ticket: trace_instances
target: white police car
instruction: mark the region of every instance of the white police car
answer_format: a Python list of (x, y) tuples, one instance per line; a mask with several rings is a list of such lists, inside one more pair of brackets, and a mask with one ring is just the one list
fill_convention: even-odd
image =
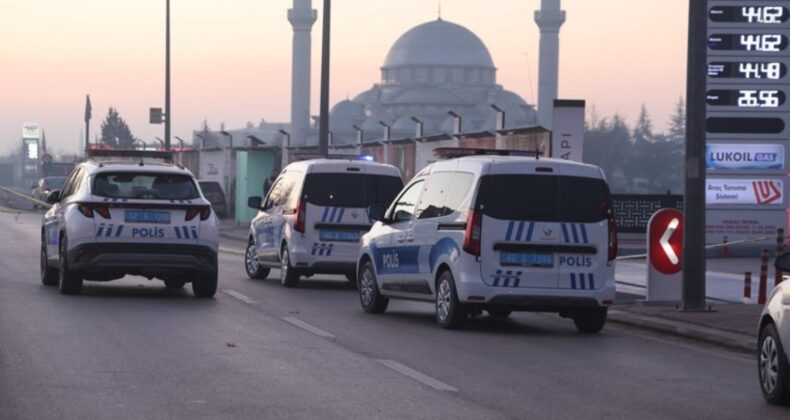
[[(790, 405), (790, 277), (784, 275), (784, 281), (777, 285), (771, 292), (761, 314), (758, 333), (758, 349), (757, 362), (760, 385), (763, 397), (771, 404)], [(790, 253), (784, 253), (775, 260), (775, 270), (790, 274)]]
[(69, 176), (62, 190), (52, 192), (47, 200), (54, 205), (45, 214), (41, 231), (41, 280), (46, 285), (58, 285), (62, 294), (80, 294), (84, 280), (107, 281), (131, 275), (163, 279), (167, 288), (180, 288), (190, 281), (195, 297), (211, 297), (216, 293), (218, 272), (217, 267), (218, 235), (217, 219), (190, 172), (179, 165), (172, 164), (172, 154), (167, 152), (111, 151), (91, 151), (89, 159), (77, 166)]
[(368, 217), (367, 207), (375, 204), (388, 205), (403, 186), (399, 170), (393, 166), (359, 160), (339, 159), (319, 159), (292, 163), (283, 170), (272, 185), (264, 202), (261, 197), (249, 197), (248, 206), (260, 210), (251, 223), (249, 239), (245, 260), (245, 269), (250, 278), (262, 279), (267, 277), (272, 267), (280, 267), (280, 282), (287, 287), (297, 287), (301, 276), (317, 274), (345, 274), (349, 280), (355, 283), (356, 266), (361, 235), (369, 230), (372, 222)]
[(434, 302), (437, 322), (445, 328), (460, 328), (467, 316), (485, 310), (493, 317), (508, 317), (513, 310), (554, 312), (573, 319), (581, 332), (598, 332), (604, 325), (608, 308), (615, 298), (614, 261), (617, 251), (615, 222), (612, 216), (609, 189), (601, 169), (592, 165), (524, 156), (501, 156), (516, 152), (464, 149), (466, 153), (496, 155), (465, 157), (437, 162), (427, 167), (408, 184), (389, 208), (371, 208), (371, 218), (380, 219), (363, 238), (358, 267), (360, 300), (364, 310), (373, 313), (385, 312), (390, 297)]

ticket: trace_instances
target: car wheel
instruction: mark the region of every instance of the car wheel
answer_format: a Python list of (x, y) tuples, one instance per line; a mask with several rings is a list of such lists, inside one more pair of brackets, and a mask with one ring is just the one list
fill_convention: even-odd
[(445, 270), (438, 278), (436, 291), (436, 319), (439, 325), (447, 329), (460, 329), (463, 325), (466, 319), (467, 314), (466, 310), (458, 299), (453, 276), (449, 270)]
[(200, 273), (193, 277), (192, 284), (192, 289), (193, 293), (196, 298), (210, 298), (214, 296), (216, 292), (218, 283), (218, 273), (215, 268), (214, 272), (204, 273)]
[(256, 251), (254, 243), (252, 239), (250, 239), (245, 255), (245, 270), (249, 278), (254, 279), (259, 279), (261, 280), (266, 279), (270, 272), (269, 268), (261, 266), (256, 257)]
[(772, 404), (778, 404), (785, 405), (790, 403), (790, 366), (784, 352), (784, 350), (774, 323), (770, 323), (761, 330), (758, 348), (758, 371), (762, 394), (766, 401)]
[(607, 308), (593, 308), (589, 309), (579, 310), (573, 317), (574, 322), (578, 331), (584, 333), (599, 333), (603, 328), (607, 318)]
[(164, 280), (165, 286), (168, 289), (180, 289), (184, 287), (186, 283), (186, 281), (182, 279), (166, 279), (168, 280)]
[(511, 315), (513, 311), (508, 309), (500, 308), (490, 308), (486, 310), (486, 311), (490, 317), (497, 318), (506, 318), (510, 316)]
[(359, 279), (359, 286), (360, 302), (364, 311), (370, 313), (380, 314), (385, 312), (388, 307), (389, 299), (381, 295), (379, 291), (373, 266), (371, 261), (366, 261), (360, 270)]
[(290, 255), (287, 246), (283, 246), (281, 254), (281, 272), (280, 276), (281, 284), (286, 287), (290, 288), (294, 288), (298, 287), (299, 282), (300, 278), (300, 274), (297, 269), (293, 268), (290, 262)]
[(47, 259), (46, 243), (43, 237), (41, 243), (40, 263), (41, 277), (42, 284), (46, 286), (53, 286), (58, 284), (59, 274), (57, 269), (49, 266), (48, 257)]
[(66, 295), (77, 295), (81, 293), (82, 289), (83, 280), (78, 273), (72, 270), (68, 267), (67, 254), (67, 243), (66, 238), (62, 238), (59, 245), (59, 260), (58, 281), (60, 293)]

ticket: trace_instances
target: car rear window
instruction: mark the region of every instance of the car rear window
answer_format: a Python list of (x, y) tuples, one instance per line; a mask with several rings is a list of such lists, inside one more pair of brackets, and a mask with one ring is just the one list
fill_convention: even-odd
[(309, 203), (321, 206), (348, 207), (367, 207), (374, 204), (381, 204), (387, 206), (392, 202), (403, 186), (401, 178), (393, 176), (346, 173), (313, 173), (306, 176), (304, 187), (304, 195)]
[(489, 175), (481, 178), (476, 207), (489, 217), (505, 220), (549, 221), (585, 223), (597, 222), (608, 218), (611, 205), (611, 200), (608, 186), (604, 180), (584, 177), (545, 175)]
[(160, 173), (105, 172), (96, 175), (92, 187), (92, 195), (113, 198), (170, 200), (182, 200), (195, 199), (200, 197), (198, 190), (192, 177), (185, 175)]

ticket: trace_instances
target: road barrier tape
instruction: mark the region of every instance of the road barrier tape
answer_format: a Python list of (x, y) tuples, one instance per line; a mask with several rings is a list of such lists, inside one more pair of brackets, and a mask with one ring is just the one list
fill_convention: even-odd
[[(768, 239), (774, 239), (778, 237), (775, 234), (770, 236), (763, 236), (751, 238), (735, 241), (725, 242), (716, 244), (706, 245), (704, 249), (714, 249), (733, 245), (756, 242), (764, 241)], [(632, 255), (622, 256), (617, 257), (616, 260), (624, 260), (639, 259), (643, 259), (648, 257), (648, 253), (646, 253)], [(789, 236), (785, 236), (785, 240), (787, 240)]]
[(35, 199), (29, 196), (12, 190), (4, 187), (0, 187), (0, 192), (4, 192), (6, 193), (31, 202), (32, 203), (48, 209), (52, 206), (51, 204), (46, 202)]

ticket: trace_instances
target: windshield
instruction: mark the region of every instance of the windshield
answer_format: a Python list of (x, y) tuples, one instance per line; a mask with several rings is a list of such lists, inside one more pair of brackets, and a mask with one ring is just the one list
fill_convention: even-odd
[(611, 207), (609, 189), (605, 181), (593, 178), (564, 176), (542, 175), (492, 175), (482, 177), (476, 206), (487, 216), (504, 220), (519, 220), (588, 223), (600, 221), (607, 218)]
[(93, 195), (112, 198), (141, 199), (180, 200), (194, 199), (201, 197), (191, 176), (184, 175), (159, 173), (132, 173), (124, 172), (114, 173), (110, 172), (97, 174), (93, 183), (92, 191)]
[(308, 202), (315, 205), (324, 206), (347, 207), (367, 207), (374, 204), (389, 205), (403, 186), (401, 178), (392, 176), (343, 173), (316, 173), (307, 175), (304, 188), (304, 194)]

